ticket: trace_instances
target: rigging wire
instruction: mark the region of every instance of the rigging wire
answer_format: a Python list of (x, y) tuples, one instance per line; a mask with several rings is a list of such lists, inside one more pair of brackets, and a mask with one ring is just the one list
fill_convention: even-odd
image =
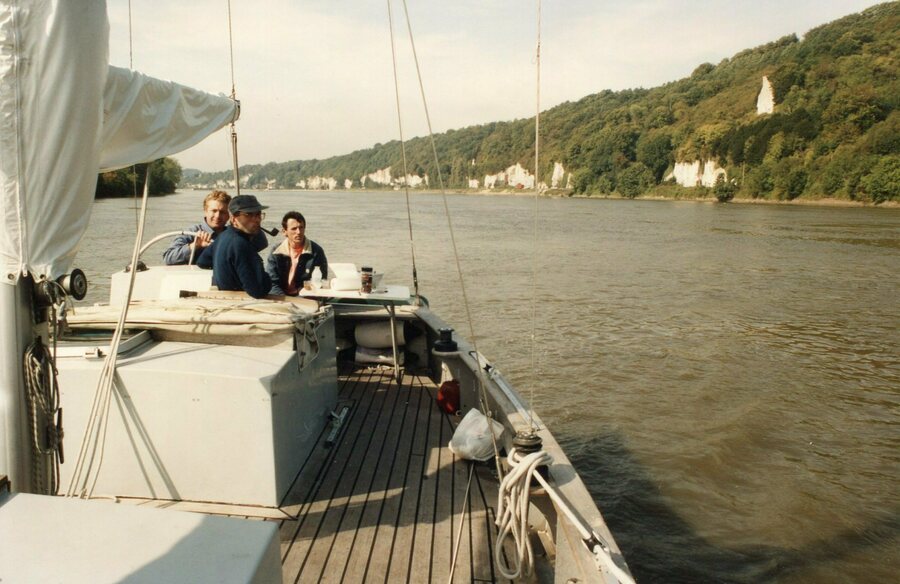
[[(237, 103), (236, 93), (233, 43), (232, 26), (231, 0), (227, 0), (227, 14), (231, 82), (231, 99)], [(238, 155), (237, 134), (235, 124), (235, 120), (232, 120), (230, 127), (230, 135), (233, 163), (233, 170), (235, 185), (235, 192), (236, 196), (240, 196), (240, 184)]]
[[(486, 363), (482, 363), (478, 349), (472, 316), (459, 256), (453, 224), (439, 162), (434, 135), (423, 82), (408, 11), (406, 0), (402, 0), (419, 87), (428, 129), (429, 136), (443, 204), (449, 232), (457, 274), (459, 278), (461, 294), (469, 331), (469, 338), (473, 347), (480, 391), (479, 399), (483, 412), (489, 419), (493, 419), (492, 412), (489, 407), (485, 374)], [(493, 432), (488, 432), (491, 436), (495, 463), (498, 477), (502, 478), (504, 474), (500, 461), (499, 449)]]
[(464, 522), (471, 510), (471, 506), (469, 502), (470, 496), (471, 484), (475, 466), (475, 462), (469, 461), (469, 471), (465, 494), (460, 515), (459, 525), (457, 531), (457, 536), (454, 544), (451, 562), (451, 566), (447, 584), (453, 584), (455, 570), (457, 563), (461, 540), (463, 533)]
[(537, 32), (536, 55), (536, 104), (535, 127), (535, 157), (534, 190), (533, 231), (532, 241), (531, 324), (531, 378), (529, 402), (530, 408), (529, 415), (532, 434), (537, 430), (534, 413), (534, 404), (535, 386), (537, 381), (536, 366), (536, 321), (537, 315), (536, 304), (538, 273), (538, 255), (537, 251), (538, 223), (538, 204), (540, 193), (539, 166), (540, 148), (540, 128), (541, 52), (541, 0), (537, 1)]
[[(132, 1), (128, 0), (128, 21), (129, 53), (129, 69), (134, 70), (133, 61), (133, 30), (132, 23), (133, 19), (132, 14)], [(137, 166), (132, 164), (132, 170), (133, 204), (135, 225), (135, 229), (137, 229), (139, 218), (137, 199)]]
[(393, 27), (393, 17), (391, 1), (387, 0), (387, 5), (389, 22), (394, 85), (397, 110), (397, 116), (404, 174), (404, 187), (408, 222), (414, 292), (415, 301), (418, 306), (420, 302), (419, 289), (417, 271), (411, 212), (409, 189), (409, 175), (402, 120), (399, 89), (398, 72)]

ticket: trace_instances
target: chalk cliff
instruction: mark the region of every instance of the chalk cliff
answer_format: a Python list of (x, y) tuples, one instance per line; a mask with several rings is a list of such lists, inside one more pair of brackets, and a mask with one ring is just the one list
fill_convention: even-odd
[(714, 160), (710, 159), (704, 163), (701, 172), (701, 161), (697, 160), (692, 162), (682, 162), (676, 163), (672, 172), (665, 177), (665, 180), (669, 180), (674, 179), (677, 184), (686, 187), (694, 187), (698, 186), (711, 187), (715, 186), (719, 176), (724, 176), (727, 181), (727, 172), (718, 166)]
[(766, 76), (762, 76), (762, 86), (757, 99), (757, 115), (769, 114), (773, 113), (775, 104), (773, 88), (770, 82)]

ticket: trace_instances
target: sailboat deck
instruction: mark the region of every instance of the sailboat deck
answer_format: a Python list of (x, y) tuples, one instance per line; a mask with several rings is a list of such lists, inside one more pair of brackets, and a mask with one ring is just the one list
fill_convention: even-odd
[[(429, 378), (406, 375), (399, 387), (389, 370), (365, 368), (342, 375), (338, 409), (350, 407), (342, 430), (331, 447), (325, 444), (328, 428), (304, 465), (281, 509), (292, 518), (279, 520), (284, 582), (448, 582), (461, 517), (463, 524), (453, 582), (501, 582), (492, 561), (496, 529), (493, 524), (497, 486), (489, 468), (457, 458), (446, 448), (458, 419), (440, 412), (435, 401), (436, 388)], [(473, 470), (468, 501), (466, 495), (469, 469)]]

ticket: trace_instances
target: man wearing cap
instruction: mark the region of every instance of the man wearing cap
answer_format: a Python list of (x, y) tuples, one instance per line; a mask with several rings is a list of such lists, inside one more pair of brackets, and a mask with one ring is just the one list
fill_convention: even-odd
[[(223, 232), (229, 220), (229, 206), (231, 199), (230, 195), (220, 190), (213, 190), (203, 200), (204, 218), (202, 222), (188, 227), (184, 230), (184, 234), (176, 236), (163, 255), (166, 265), (181, 265), (190, 263), (192, 254), (194, 262), (200, 266), (200, 257), (204, 250), (208, 248), (219, 234)], [(261, 231), (255, 236), (253, 242), (259, 251), (268, 247), (268, 242), (264, 233)], [(200, 267), (211, 268), (212, 256), (208, 255), (209, 264)], [(192, 232), (197, 235), (187, 235)]]
[(272, 282), (263, 267), (263, 262), (252, 239), (260, 232), (265, 206), (261, 205), (254, 195), (238, 195), (229, 202), (230, 221), (228, 225), (216, 239), (215, 244), (203, 252), (205, 256), (212, 252), (213, 283), (221, 290), (243, 291), (255, 298), (261, 298), (268, 294)]

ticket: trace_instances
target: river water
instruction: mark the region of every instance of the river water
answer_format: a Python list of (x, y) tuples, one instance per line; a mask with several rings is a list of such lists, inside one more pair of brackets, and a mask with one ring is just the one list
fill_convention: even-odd
[[(564, 447), (593, 494), (639, 582), (772, 582), (797, 583), (896, 582), (900, 562), (900, 209), (884, 209), (571, 199), (540, 199), (510, 196), (447, 196), (475, 332), (469, 329), (441, 196), (411, 195), (412, 228), (421, 290), (437, 313), (476, 343), (534, 406)], [(265, 225), (274, 226), (285, 211), (295, 209), (307, 215), (307, 235), (323, 245), (330, 260), (374, 266), (391, 283), (411, 284), (411, 249), (404, 194), (281, 192), (255, 193), (270, 207)], [(130, 257), (136, 214), (132, 200), (98, 200), (90, 229), (76, 262), (92, 281), (91, 301), (106, 300), (109, 271), (123, 267)], [(204, 193), (196, 191), (151, 200), (146, 238), (199, 221)], [(147, 253), (148, 264), (161, 258), (162, 243)], [(529, 339), (536, 333), (534, 359)]]

